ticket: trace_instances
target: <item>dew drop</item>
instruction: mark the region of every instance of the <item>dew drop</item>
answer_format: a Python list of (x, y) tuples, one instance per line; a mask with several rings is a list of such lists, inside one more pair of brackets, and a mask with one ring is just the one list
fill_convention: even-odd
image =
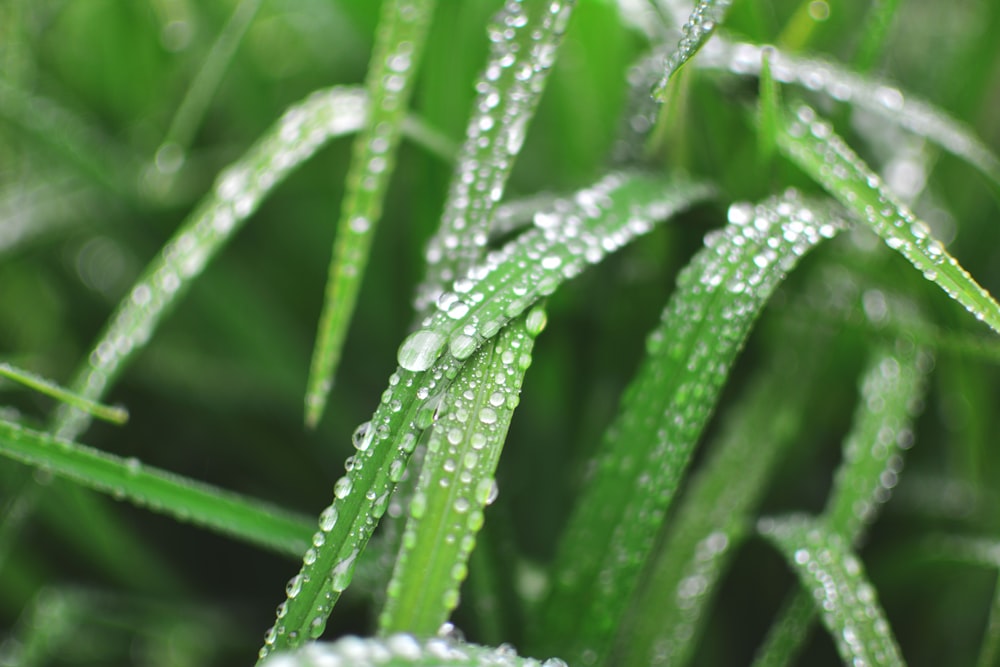
[(419, 330), (409, 335), (400, 346), (397, 355), (398, 364), (404, 369), (415, 372), (429, 369), (440, 355), (446, 343), (445, 337), (439, 333), (427, 330)]

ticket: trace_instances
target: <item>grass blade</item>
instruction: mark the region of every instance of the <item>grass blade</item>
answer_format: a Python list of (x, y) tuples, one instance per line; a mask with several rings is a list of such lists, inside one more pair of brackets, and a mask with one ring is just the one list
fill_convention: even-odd
[(346, 192), (338, 226), (305, 396), (305, 422), (312, 429), (318, 424), (330, 392), (344, 341), (353, 313), (376, 227), (381, 216), (382, 205), (393, 170), (402, 127), (431, 17), (434, 11), (435, 0), (389, 0), (383, 4), (375, 45), (365, 84), (371, 109), (365, 128), (355, 139)]
[(560, 42), (576, 0), (519, 0), (506, 3), (488, 29), (491, 46), (490, 58), (478, 80), (476, 98), (439, 228), (426, 247), (427, 273), (416, 294), (416, 311), (424, 315), (452, 282), (479, 260), (486, 244), (494, 211), (502, 196), (514, 160), (522, 148), (531, 118), (544, 90), (549, 70), (554, 63)]
[[(71, 386), (73, 391), (91, 400), (100, 398), (128, 360), (147, 342), (162, 317), (257, 207), (262, 199), (296, 166), (308, 158), (331, 138), (358, 130), (367, 114), (364, 94), (356, 89), (339, 87), (312, 94), (306, 101), (289, 109), (275, 127), (239, 160), (220, 175), (213, 193), (207, 196), (184, 223), (159, 256), (155, 258), (116, 310), (95, 346), (87, 364), (78, 373)], [(54, 431), (58, 436), (72, 440), (85, 429), (90, 420), (79, 410), (63, 409), (58, 414)]]
[[(844, 443), (843, 460), (836, 473), (834, 486), (821, 519), (830, 531), (842, 536), (848, 544), (857, 545), (863, 540), (867, 526), (877, 517), (879, 506), (888, 500), (902, 465), (901, 454), (913, 444), (912, 429), (915, 407), (919, 405), (925, 390), (925, 377), (930, 365), (927, 353), (898, 340), (895, 345), (883, 347), (874, 354), (861, 382), (860, 396), (852, 428)], [(815, 613), (808, 590), (798, 589), (786, 603), (759, 652), (753, 667), (777, 667), (790, 664), (804, 645)]]
[(420, 636), (433, 636), (459, 603), (459, 588), (468, 571), (468, 562), (484, 519), (483, 513), (495, 496), (495, 472), (529, 361), (534, 338), (544, 320), (544, 312), (539, 308), (505, 326), (492, 344), (484, 345), (463, 368), (441, 403), (443, 411), (432, 431), (404, 533), (386, 603), (378, 623), (381, 635), (404, 631)]
[(875, 667), (904, 666), (900, 652), (876, 596), (874, 589), (868, 581), (859, 560), (850, 550), (847, 540), (820, 521), (795, 516), (781, 519), (762, 519), (758, 527), (761, 534), (779, 550), (793, 569), (821, 612), (821, 618), (833, 640), (843, 661), (848, 664), (863, 664)]
[(882, 182), (810, 107), (800, 106), (794, 119), (786, 119), (779, 129), (778, 142), (782, 151), (859, 218), (867, 223), (891, 248), (904, 256), (929, 280), (936, 283), (953, 299), (961, 304), (976, 318), (984, 322), (996, 332), (1000, 332), (1000, 307), (991, 295), (972, 278), (930, 233), (926, 224), (919, 220), (883, 186)]
[(390, 494), (403, 475), (420, 433), (433, 423), (435, 410), (462, 365), (484, 341), (496, 335), (505, 325), (541, 297), (554, 291), (560, 284), (681, 209), (709, 196), (709, 187), (685, 182), (671, 183), (645, 176), (614, 174), (560, 202), (543, 228), (532, 229), (488, 256), (482, 265), (473, 268), (438, 305), (440, 311), (424, 319), (424, 327), (407, 338), (399, 349), (400, 368), (390, 377), (389, 385), (368, 426), (374, 437), (359, 440), (365, 448), (352, 457), (347, 474), (335, 484), (333, 504), (321, 514), (313, 549), (306, 550), (301, 571), (290, 583), (275, 625), (267, 632), (260, 657), (299, 645), (322, 634), (329, 613), (343, 591), (350, 584), (356, 562), (388, 504)]
[(41, 376), (12, 366), (4, 362), (0, 362), (0, 377), (5, 377), (85, 412), (96, 418), (120, 425), (126, 423), (128, 419), (128, 410), (119, 406), (109, 406), (97, 403), (65, 389)]
[(668, 82), (677, 70), (696, 54), (712, 35), (718, 25), (722, 23), (731, 4), (731, 0), (700, 0), (682, 27), (682, 36), (676, 48), (668, 55), (664, 64), (665, 71), (652, 94), (661, 102), (666, 101), (666, 93)]
[(777, 285), (810, 247), (836, 233), (840, 222), (824, 207), (805, 203), (792, 191), (782, 199), (770, 200), (756, 207), (743, 203), (730, 207), (727, 228), (707, 235), (705, 246), (683, 271), (660, 324), (648, 339), (646, 361), (626, 392), (619, 414), (607, 433), (594, 470), (561, 541), (553, 572), (553, 588), (538, 620), (538, 638), (544, 645), (555, 647), (576, 665), (599, 664), (606, 656), (662, 520), (676, 492), (695, 445), (715, 405), (729, 369), (756, 318)]
[(873, 68), (888, 43), (887, 37), (900, 4), (899, 0), (879, 0), (874, 2), (868, 11), (864, 26), (861, 32), (861, 38), (854, 57), (854, 66), (861, 72), (867, 72)]
[(769, 61), (774, 78), (781, 83), (792, 83), (814, 91), (822, 92), (834, 99), (873, 113), (887, 121), (925, 138), (980, 170), (996, 187), (1000, 187), (1000, 160), (969, 128), (936, 107), (910, 94), (905, 93), (892, 83), (859, 75), (836, 63), (827, 60), (800, 58), (771, 47), (748, 43), (731, 43), (716, 39), (707, 47), (697, 61), (700, 66), (716, 69), (724, 69), (742, 75), (759, 75), (761, 66), (761, 53), (763, 49), (772, 49)]
[(0, 420), (0, 454), (75, 481), (85, 486), (150, 509), (286, 555), (299, 556), (306, 548), (311, 531), (311, 521), (261, 502), (145, 465), (134, 459), (123, 459), (110, 454)]
[(778, 131), (777, 127), (780, 120), (781, 106), (780, 88), (773, 78), (770, 65), (771, 51), (761, 51), (762, 60), (759, 84), (758, 133), (758, 148), (760, 162), (763, 167), (772, 163), (776, 149), (776, 136)]
[(768, 371), (756, 377), (729, 414), (718, 440), (713, 442), (710, 457), (693, 479), (667, 529), (662, 548), (632, 605), (626, 633), (619, 634), (618, 648), (626, 654), (621, 664), (641, 667), (688, 664), (696, 646), (714, 593), (732, 558), (747, 535), (751, 535), (755, 514), (772, 474), (789, 444), (801, 433), (810, 391), (789, 391), (789, 387), (816, 387), (823, 379), (817, 375), (817, 357), (800, 350), (822, 348), (827, 337), (813, 332), (784, 336), (782, 347), (760, 365)]
[(345, 637), (333, 643), (314, 643), (292, 653), (277, 654), (263, 663), (261, 667), (331, 667), (344, 664), (353, 667), (435, 667), (442, 666), (469, 667), (566, 667), (566, 663), (555, 658), (541, 662), (535, 659), (519, 657), (514, 649), (507, 644), (497, 648), (479, 646), (442, 638), (418, 639), (408, 634), (395, 634), (385, 638), (365, 639), (354, 637)]

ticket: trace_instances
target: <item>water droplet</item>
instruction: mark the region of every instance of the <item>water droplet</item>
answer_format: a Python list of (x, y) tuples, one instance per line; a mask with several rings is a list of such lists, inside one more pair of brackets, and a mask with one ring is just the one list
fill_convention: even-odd
[(446, 340), (443, 335), (434, 331), (424, 330), (418, 330), (407, 337), (401, 345), (397, 355), (399, 365), (406, 370), (415, 371), (423, 371), (429, 369), (440, 355), (444, 348)]

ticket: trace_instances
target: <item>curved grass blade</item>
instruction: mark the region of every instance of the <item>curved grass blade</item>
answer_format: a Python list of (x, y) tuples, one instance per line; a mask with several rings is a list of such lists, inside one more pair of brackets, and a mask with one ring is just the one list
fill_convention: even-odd
[(543, 645), (557, 647), (574, 665), (600, 664), (606, 657), (666, 512), (676, 492), (697, 441), (715, 405), (729, 369), (755, 321), (772, 292), (808, 249), (837, 232), (840, 222), (826, 206), (805, 203), (792, 190), (782, 198), (759, 205), (739, 204), (730, 207), (726, 229), (708, 234), (704, 247), (680, 274), (678, 284), (659, 325), (648, 338), (646, 359), (624, 396), (618, 416), (606, 434), (594, 470), (564, 534), (553, 569), (553, 588), (537, 619), (538, 638)]
[(383, 4), (375, 45), (365, 84), (371, 108), (365, 128), (355, 139), (343, 206), (338, 224), (324, 301), (305, 394), (305, 423), (312, 429), (318, 424), (330, 392), (344, 341), (353, 313), (376, 227), (381, 216), (382, 202), (394, 169), (395, 157), (413, 83), (436, 2), (432, 0), (389, 0)]
[(761, 519), (758, 531), (782, 553), (821, 612), (821, 618), (833, 640), (843, 661), (848, 664), (862, 664), (877, 667), (904, 666), (903, 660), (872, 586), (865, 575), (859, 559), (854, 555), (845, 539), (821, 521), (800, 516), (778, 519)]
[(0, 377), (5, 377), (85, 412), (96, 418), (120, 425), (126, 423), (128, 419), (128, 412), (125, 408), (118, 406), (109, 406), (97, 403), (65, 389), (41, 376), (15, 367), (5, 362), (0, 362)]
[(345, 637), (333, 643), (312, 643), (295, 652), (277, 654), (265, 661), (261, 667), (333, 667), (339, 665), (349, 665), (353, 667), (429, 667), (447, 666), (464, 667), (566, 667), (566, 663), (554, 657), (543, 662), (535, 659), (519, 657), (514, 649), (507, 644), (496, 648), (479, 646), (442, 638), (418, 639), (408, 634), (395, 634), (385, 638), (367, 639), (355, 637)]
[(121, 499), (127, 499), (138, 506), (216, 531), (280, 553), (297, 557), (306, 549), (312, 530), (310, 520), (255, 500), (143, 464), (132, 458), (124, 459), (101, 451), (0, 420), (0, 454)]
[(682, 36), (677, 46), (667, 57), (664, 64), (665, 71), (652, 94), (661, 102), (666, 101), (666, 93), (668, 82), (676, 71), (697, 53), (713, 34), (716, 27), (722, 23), (728, 10), (732, 0), (700, 0), (682, 27)]
[(769, 62), (774, 78), (781, 83), (792, 83), (814, 91), (822, 92), (834, 99), (876, 114), (889, 122), (925, 138), (980, 170), (996, 187), (1000, 187), (1000, 159), (966, 126), (934, 106), (900, 89), (891, 83), (859, 75), (834, 62), (794, 57), (772, 47), (748, 43), (731, 43), (716, 38), (705, 48), (696, 62), (700, 66), (713, 69), (724, 69), (740, 75), (759, 75), (761, 66), (761, 54), (764, 49), (771, 49)]
[[(859, 401), (851, 430), (844, 442), (843, 460), (836, 473), (832, 491), (821, 519), (830, 531), (842, 536), (847, 543), (857, 546), (863, 541), (866, 529), (876, 517), (880, 506), (888, 500), (902, 466), (902, 452), (912, 446), (914, 413), (924, 395), (926, 375), (930, 366), (928, 353), (898, 340), (894, 345), (885, 346), (874, 354), (862, 378)], [(777, 667), (790, 664), (805, 644), (815, 611), (808, 591), (799, 588), (785, 604), (756, 658), (754, 667)]]
[(813, 330), (798, 333), (785, 329), (781, 347), (760, 365), (767, 371), (756, 376), (730, 413), (705, 465), (694, 475), (677, 511), (668, 526), (661, 550), (633, 603), (624, 634), (619, 632), (618, 650), (625, 655), (616, 664), (639, 667), (688, 664), (699, 639), (713, 596), (737, 549), (752, 532), (755, 513), (774, 470), (789, 445), (802, 431), (810, 392), (803, 389), (822, 385), (817, 373), (817, 355), (801, 353), (806, 349), (823, 349), (826, 337)]
[(438, 300), (439, 312), (424, 319), (424, 328), (408, 337), (399, 349), (400, 368), (389, 378), (389, 385), (367, 428), (375, 435), (357, 441), (364, 447), (351, 458), (347, 475), (335, 483), (333, 504), (321, 513), (318, 532), (313, 536), (314, 547), (306, 551), (301, 572), (288, 584), (288, 600), (281, 605), (275, 625), (267, 633), (259, 657), (299, 645), (322, 634), (328, 616), (343, 590), (350, 584), (356, 562), (388, 504), (393, 488), (401, 480), (420, 433), (432, 424), (444, 394), (464, 363), (484, 341), (496, 335), (509, 321), (571, 277), (680, 210), (710, 196), (711, 188), (687, 182), (666, 182), (649, 176), (613, 174), (556, 206), (559, 213), (548, 217), (546, 228), (530, 230), (486, 258), (483, 264), (472, 268), (445, 300)]
[(937, 284), (953, 299), (961, 304), (977, 319), (983, 321), (996, 332), (1000, 333), (1000, 307), (991, 295), (972, 278), (930, 233), (926, 224), (919, 220), (883, 186), (882, 182), (809, 106), (800, 106), (793, 118), (786, 118), (779, 128), (778, 141), (780, 149), (846, 207), (863, 220), (894, 250), (906, 257), (926, 278)]
[(529, 124), (542, 93), (576, 0), (515, 0), (506, 3), (488, 29), (491, 46), (490, 57), (477, 83), (477, 95), (439, 228), (426, 247), (427, 274), (415, 293), (416, 313), (425, 314), (453, 281), (479, 260), (486, 244), (494, 211), (502, 196), (514, 160), (522, 148)]
[(545, 315), (539, 307), (505, 327), (491, 344), (484, 345), (463, 368), (441, 403), (445, 409), (432, 430), (416, 490), (409, 505), (409, 517), (402, 536), (402, 544), (379, 623), (380, 634), (408, 631), (418, 636), (433, 636), (459, 603), (459, 587), (467, 575), (469, 559), (484, 521), (484, 508), (496, 498), (494, 475), (525, 374), (530, 362), (534, 336), (540, 332)]
[[(154, 259), (112, 316), (90, 355), (88, 362), (78, 373), (71, 385), (73, 391), (91, 400), (100, 398), (127, 361), (146, 343), (162, 317), (221, 248), (256, 209), (260, 202), (292, 169), (312, 155), (331, 138), (359, 130), (366, 115), (366, 99), (358, 89), (337, 87), (313, 94), (303, 103), (291, 107), (273, 129), (252, 147), (247, 154), (220, 175), (213, 193), (207, 196), (181, 227), (159, 256)], [(54, 433), (71, 441), (85, 429), (89, 421), (84, 412), (63, 408), (57, 415)]]

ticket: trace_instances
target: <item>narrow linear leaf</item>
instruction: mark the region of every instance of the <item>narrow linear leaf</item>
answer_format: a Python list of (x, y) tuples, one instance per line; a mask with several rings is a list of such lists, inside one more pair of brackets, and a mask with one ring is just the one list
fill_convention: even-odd
[(482, 346), (463, 368), (442, 401), (443, 412), (432, 429), (419, 481), (409, 506), (409, 513), (386, 602), (378, 624), (381, 635), (404, 631), (420, 636), (433, 636), (459, 603), (459, 587), (467, 575), (469, 559), (484, 521), (485, 507), (495, 499), (497, 491), (494, 475), (525, 374), (530, 362), (534, 336), (539, 333), (546, 317), (540, 307), (506, 325), (493, 342)]
[(314, 428), (321, 418), (333, 381), (350, 321), (352, 317), (374, 234), (381, 215), (383, 202), (395, 164), (395, 154), (400, 138), (410, 95), (436, 0), (389, 0), (383, 4), (373, 52), (365, 84), (371, 108), (365, 127), (355, 140), (342, 210), (337, 228), (324, 302), (320, 316), (305, 397), (305, 420), (308, 427)]
[(876, 114), (889, 122), (923, 137), (979, 169), (995, 186), (1000, 187), (1000, 159), (966, 126), (936, 107), (902, 90), (892, 83), (857, 74), (836, 63), (826, 60), (799, 58), (772, 47), (748, 43), (730, 43), (720, 39), (712, 41), (697, 60), (699, 66), (714, 69), (723, 69), (742, 75), (759, 75), (761, 66), (761, 51), (771, 49), (769, 62), (774, 79), (782, 83), (792, 83), (814, 91), (822, 92), (834, 99)]
[(793, 118), (786, 119), (779, 129), (778, 142), (781, 150), (861, 220), (865, 221), (891, 248), (904, 256), (929, 280), (936, 283), (953, 299), (965, 307), (972, 315), (1000, 334), (1000, 307), (991, 295), (972, 278), (930, 233), (928, 226), (917, 218), (884, 187), (881, 181), (811, 108), (801, 105)]
[(438, 312), (424, 320), (424, 328), (408, 337), (399, 349), (400, 368), (391, 376), (386, 391), (368, 426), (374, 437), (359, 439), (364, 448), (349, 459), (348, 473), (334, 484), (334, 503), (320, 515), (319, 529), (304, 556), (302, 570), (289, 583), (286, 602), (281, 605), (275, 625), (266, 634), (260, 657), (301, 644), (322, 634), (328, 616), (343, 590), (350, 584), (356, 562), (388, 504), (393, 489), (402, 478), (420, 433), (433, 424), (436, 409), (466, 359), (486, 340), (497, 335), (503, 326), (561, 283), (680, 210), (710, 196), (711, 188), (687, 182), (666, 182), (649, 176), (614, 174), (560, 202), (543, 227), (532, 229), (492, 254), (455, 284), (455, 291), (438, 300)]
[(821, 385), (816, 354), (802, 354), (801, 350), (823, 348), (826, 337), (813, 330), (803, 334), (786, 330), (781, 347), (760, 364), (763, 369), (729, 413), (719, 438), (711, 444), (710, 457), (692, 479), (667, 529), (662, 547), (633, 602), (625, 633), (619, 633), (618, 649), (625, 654), (621, 664), (638, 667), (688, 664), (700, 637), (714, 593), (740, 545), (752, 532), (755, 515), (773, 472), (790, 443), (801, 433), (810, 392), (804, 389)]
[(861, 37), (853, 61), (856, 68), (861, 72), (867, 72), (875, 65), (885, 48), (889, 43), (887, 37), (900, 4), (899, 0), (878, 0), (870, 5), (864, 24), (860, 33)]
[(116, 424), (125, 424), (128, 419), (128, 412), (125, 408), (117, 406), (109, 406), (97, 403), (70, 391), (49, 380), (31, 372), (17, 368), (5, 362), (0, 362), (0, 377), (5, 377), (85, 412), (97, 418)]
[[(312, 94), (306, 101), (290, 108), (276, 125), (242, 158), (221, 174), (212, 193), (207, 196), (183, 224), (159, 256), (154, 259), (113, 314), (84, 366), (70, 385), (73, 391), (91, 400), (100, 398), (132, 356), (146, 344), (162, 317), (248, 217), (255, 211), (263, 198), (299, 164), (307, 159), (331, 138), (358, 130), (366, 117), (366, 99), (358, 89), (338, 87)], [(54, 433), (70, 441), (85, 429), (89, 421), (86, 415), (78, 410), (63, 408), (57, 415)]]
[(513, 0), (506, 3), (488, 28), (490, 56), (477, 84), (477, 95), (466, 132), (466, 140), (460, 152), (439, 228), (428, 243), (426, 252), (427, 272), (424, 281), (418, 286), (415, 299), (416, 312), (424, 315), (452, 282), (479, 260), (487, 241), (492, 217), (497, 204), (501, 200), (511, 168), (524, 143), (529, 123), (540, 99), (576, 0)]
[[(866, 529), (877, 517), (880, 506), (888, 500), (902, 466), (902, 453), (913, 444), (913, 421), (926, 389), (925, 380), (930, 365), (928, 353), (901, 340), (892, 345), (886, 345), (874, 353), (861, 381), (860, 395), (851, 430), (844, 441), (842, 461), (835, 474), (834, 485), (821, 519), (828, 530), (843, 537), (847, 544), (858, 546), (863, 541)], [(810, 591), (799, 588), (786, 602), (757, 655), (754, 667), (777, 667), (790, 664), (804, 646), (816, 610), (810, 602)]]
[(714, 33), (716, 27), (722, 23), (731, 4), (731, 0), (699, 0), (682, 28), (682, 36), (676, 47), (667, 57), (664, 64), (665, 71), (653, 92), (654, 97), (662, 102), (666, 100), (665, 94), (668, 82), (677, 70), (696, 54)]
[(772, 52), (764, 49), (761, 53), (762, 60), (759, 84), (758, 134), (758, 146), (760, 163), (765, 166), (772, 162), (776, 148), (777, 126), (780, 118), (781, 108), (780, 88), (773, 78), (769, 62)]
[(874, 589), (868, 581), (860, 561), (851, 550), (847, 541), (821, 521), (798, 516), (779, 519), (762, 519), (758, 526), (759, 532), (782, 553), (821, 612), (821, 619), (831, 636), (843, 661), (848, 664), (863, 664), (875, 667), (905, 665)]
[(540, 643), (557, 647), (573, 665), (599, 664), (605, 659), (666, 512), (673, 499), (697, 441), (714, 408), (729, 369), (757, 317), (778, 284), (810, 247), (835, 234), (841, 223), (826, 207), (805, 202), (792, 190), (781, 199), (772, 199), (756, 207), (742, 202), (729, 208), (729, 225), (708, 235), (704, 247), (682, 272), (659, 325), (647, 339), (647, 357), (625, 394), (618, 416), (606, 434), (592, 475), (562, 537), (553, 571), (553, 587), (536, 623)]
[(331, 667), (344, 664), (353, 667), (435, 667), (452, 664), (457, 667), (566, 667), (566, 663), (556, 657), (543, 661), (519, 657), (514, 649), (507, 644), (497, 648), (479, 646), (442, 638), (418, 639), (408, 634), (395, 634), (385, 638), (367, 639), (355, 637), (345, 637), (333, 643), (311, 643), (296, 652), (277, 654), (263, 663), (262, 667)]
[(284, 554), (299, 556), (306, 547), (311, 530), (309, 520), (255, 500), (143, 464), (133, 458), (124, 459), (104, 452), (0, 420), (0, 454), (75, 481), (91, 489), (129, 500), (139, 506), (208, 528)]

